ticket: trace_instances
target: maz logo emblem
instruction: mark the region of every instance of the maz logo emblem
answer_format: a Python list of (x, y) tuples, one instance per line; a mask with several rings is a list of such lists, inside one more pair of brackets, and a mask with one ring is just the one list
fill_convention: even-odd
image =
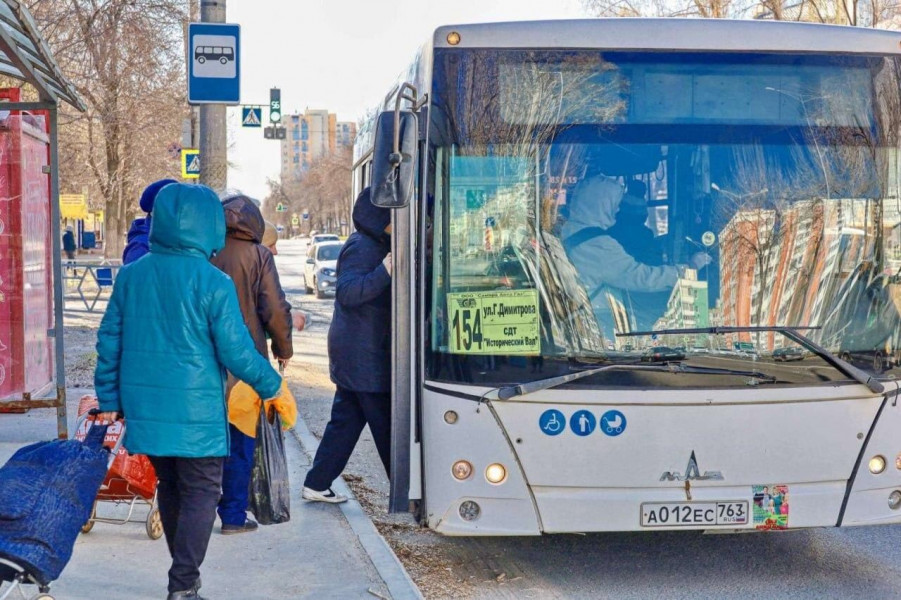
[(696, 480), (700, 481), (707, 480), (715, 480), (720, 481), (725, 479), (720, 471), (706, 471), (701, 475), (694, 451), (692, 452), (686, 467), (684, 475), (678, 472), (665, 471), (661, 476), (659, 481), (683, 481)]

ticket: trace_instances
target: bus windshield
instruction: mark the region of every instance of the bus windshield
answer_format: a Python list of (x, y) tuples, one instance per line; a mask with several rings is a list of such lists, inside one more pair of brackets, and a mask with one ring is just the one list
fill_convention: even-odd
[[(795, 345), (777, 332), (631, 336), (631, 332), (726, 326), (812, 326), (807, 336), (846, 361), (881, 376), (901, 364), (901, 206), (899, 199), (899, 60), (894, 57), (715, 53), (649, 53), (554, 50), (436, 49), (430, 111), (428, 192), (432, 233), (428, 289), (430, 376), (440, 380), (504, 384), (548, 377), (579, 364), (665, 361), (713, 367), (748, 367), (773, 375), (779, 384), (814, 384), (847, 379), (814, 356), (778, 351)], [(744, 381), (612, 370), (584, 385), (715, 386), (747, 385)]]

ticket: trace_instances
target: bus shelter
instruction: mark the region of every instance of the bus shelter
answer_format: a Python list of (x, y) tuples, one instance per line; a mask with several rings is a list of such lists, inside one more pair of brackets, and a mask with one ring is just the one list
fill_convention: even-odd
[(0, 88), (0, 413), (36, 408), (56, 408), (59, 437), (67, 436), (63, 314), (63, 301), (59, 191), (57, 110), (63, 101), (81, 112), (86, 108), (73, 87), (65, 78), (26, 8), (17, 0), (0, 0), (0, 75), (19, 83), (18, 87)]

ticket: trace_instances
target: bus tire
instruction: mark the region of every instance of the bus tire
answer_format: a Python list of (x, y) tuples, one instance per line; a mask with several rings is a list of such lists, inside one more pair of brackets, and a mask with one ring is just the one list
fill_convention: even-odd
[(206, 62), (206, 58), (203, 56), (199, 56), (197, 59), (197, 60), (200, 64), (204, 64)]
[(421, 500), (410, 500), (410, 511), (414, 517), (415, 521), (421, 525), (423, 524), (423, 504)]
[(219, 60), (219, 61), (222, 65), (226, 65), (228, 63), (228, 59), (225, 57), (221, 57)]

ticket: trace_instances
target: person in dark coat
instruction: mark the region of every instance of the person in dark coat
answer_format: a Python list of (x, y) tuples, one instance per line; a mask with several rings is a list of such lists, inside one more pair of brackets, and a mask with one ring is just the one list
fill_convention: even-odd
[(338, 257), (335, 308), (328, 336), (328, 345), (330, 376), (336, 387), (330, 421), (327, 425), (312, 466), (305, 479), (302, 497), (307, 500), (335, 503), (347, 501), (346, 497), (331, 490), (331, 484), (343, 471), (365, 425), (369, 425), (382, 462), (390, 478), (391, 393), (391, 290), (390, 211), (371, 204), (370, 189), (366, 187), (357, 198), (353, 210), (353, 220), (356, 231), (349, 237)]
[[(240, 193), (223, 198), (227, 233), (225, 248), (210, 261), (230, 277), (235, 285), (244, 321), (259, 353), (268, 358), (266, 336), (270, 337), (273, 354), (280, 363), (286, 363), (293, 354), (291, 305), (286, 301), (272, 255), (262, 244), (266, 221), (252, 199)], [(246, 516), (249, 500), (249, 487), (256, 439), (247, 435), (229, 423), (230, 452), (224, 466), (221, 498), (218, 508), (223, 534), (242, 533), (257, 530), (257, 523)], [(229, 377), (229, 392), (235, 381), (233, 377)]]
[(217, 195), (206, 186), (174, 183), (164, 187), (157, 198), (150, 238), (150, 254), (120, 271), (98, 332), (95, 386), (103, 419), (113, 419), (119, 411), (127, 418), (126, 450), (148, 455), (157, 475), (160, 514), (172, 562), (169, 572), (168, 600), (199, 599), (199, 571), (209, 543), (221, 489), (223, 463), (229, 451), (227, 414), (225, 401), (226, 369), (252, 387), (264, 400), (280, 395), (281, 377), (259, 353), (245, 326), (233, 281), (208, 261), (225, 245), (225, 215)]
[(177, 182), (172, 179), (162, 179), (151, 184), (143, 191), (139, 202), (142, 210), (146, 213), (146, 217), (136, 218), (131, 225), (127, 237), (127, 243), (123, 253), (123, 265), (129, 264), (137, 260), (149, 252), (149, 236), (151, 228), (151, 215), (154, 203), (158, 193), (165, 186)]
[(69, 261), (75, 260), (75, 257), (77, 248), (73, 228), (72, 226), (67, 226), (64, 234), (62, 238), (63, 249)]

